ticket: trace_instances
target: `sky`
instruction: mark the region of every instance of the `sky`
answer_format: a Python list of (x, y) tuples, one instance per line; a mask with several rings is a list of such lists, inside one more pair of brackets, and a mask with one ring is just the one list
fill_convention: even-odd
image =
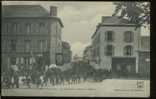
[[(60, 2), (50, 1), (3, 1), (2, 4), (7, 5), (41, 5), (46, 9), (49, 11), (49, 6), (57, 6), (58, 8), (58, 17), (61, 18), (62, 21), (64, 25), (64, 27), (62, 30), (62, 40), (67, 42), (70, 43), (73, 55), (78, 54), (76, 55), (81, 56), (83, 55), (83, 51), (85, 47), (91, 44), (91, 37), (95, 30), (98, 23), (101, 22), (101, 17), (104, 16), (111, 16), (115, 9), (115, 7), (113, 4), (113, 2), (91, 2), (66, 2), (58, 1)], [(143, 35), (149, 35), (150, 31), (146, 28), (142, 28), (141, 33)]]

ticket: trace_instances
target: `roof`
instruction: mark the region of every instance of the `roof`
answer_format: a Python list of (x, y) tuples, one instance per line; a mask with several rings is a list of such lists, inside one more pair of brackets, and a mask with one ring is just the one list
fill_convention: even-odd
[(50, 18), (58, 20), (62, 27), (63, 27), (63, 26), (62, 22), (60, 18), (55, 16), (50, 16), (50, 13), (44, 8), (40, 5), (3, 5), (2, 8), (2, 18)]
[(62, 41), (62, 47), (68, 49), (70, 49), (70, 44), (68, 42), (64, 41)]
[(84, 49), (84, 53), (90, 50), (92, 47), (90, 44), (89, 46), (88, 46)]
[(129, 20), (122, 18), (117, 17), (119, 16), (104, 16), (103, 15), (101, 24), (110, 25), (110, 24), (113, 25), (121, 25), (132, 24)]
[(49, 16), (49, 12), (41, 6), (39, 5), (3, 5), (2, 8), (2, 16), (5, 17), (40, 17), (43, 16), (41, 17), (45, 16)]
[(96, 29), (93, 35), (92, 34), (92, 38), (93, 38), (97, 31), (101, 26), (137, 26), (137, 25), (132, 23), (128, 20), (124, 18), (120, 18), (117, 16), (102, 16), (102, 21), (98, 24)]

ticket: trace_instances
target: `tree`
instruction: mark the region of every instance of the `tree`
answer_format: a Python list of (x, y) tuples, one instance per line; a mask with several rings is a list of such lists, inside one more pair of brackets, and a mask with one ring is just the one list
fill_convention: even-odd
[(136, 24), (140, 26), (141, 25), (145, 25), (143, 24), (149, 25), (150, 23), (150, 2), (115, 2), (114, 5), (115, 3), (116, 7), (115, 11), (112, 16), (117, 16), (119, 13), (119, 17), (122, 18), (126, 18), (132, 23)]

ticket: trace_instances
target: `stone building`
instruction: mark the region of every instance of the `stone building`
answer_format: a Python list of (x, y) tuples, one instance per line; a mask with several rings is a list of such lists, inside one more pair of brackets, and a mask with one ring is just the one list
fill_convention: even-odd
[(62, 44), (62, 49), (63, 59), (63, 63), (70, 63), (71, 62), (72, 54), (71, 48), (68, 42), (63, 41)]
[(146, 78), (150, 78), (150, 36), (143, 36), (141, 37), (140, 48), (138, 52), (139, 56), (139, 66), (138, 71), (140, 76)]
[(83, 57), (79, 56), (76, 54), (75, 54), (72, 59), (72, 63), (75, 63), (83, 61)]
[(94, 60), (98, 65), (99, 63), (100, 68), (108, 70), (113, 71), (113, 73), (123, 72), (123, 74), (132, 73), (138, 73), (138, 54), (137, 52), (139, 48), (140, 31), (140, 27), (136, 28), (136, 24), (133, 24), (128, 21), (128, 20), (116, 17), (108, 16), (103, 16), (102, 19), (102, 21), (98, 24), (95, 32), (92, 36), (91, 39), (92, 37), (93, 56)]
[(58, 17), (57, 16), (57, 7), (52, 6), (50, 7), (50, 11), (49, 13), (46, 9), (39, 5), (3, 5), (2, 8), (2, 28), (1, 37), (2, 43), (1, 41), (2, 47), (2, 66), (5, 67), (9, 66), (13, 64), (18, 64), (29, 65), (37, 61), (36, 58), (39, 57), (43, 60), (45, 60), (44, 63), (47, 64), (55, 64), (56, 62), (56, 56), (63, 51), (62, 50), (62, 40), (61, 42), (62, 29), (63, 25), (60, 18)]

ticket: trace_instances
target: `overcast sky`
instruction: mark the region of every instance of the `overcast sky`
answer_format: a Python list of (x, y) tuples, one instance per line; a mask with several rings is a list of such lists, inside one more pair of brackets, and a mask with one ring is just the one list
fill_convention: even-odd
[[(73, 54), (73, 55), (77, 54), (80, 56), (82, 56), (83, 51), (85, 47), (89, 45), (91, 42), (91, 36), (94, 32), (96, 28), (96, 25), (101, 21), (101, 17), (104, 16), (111, 16), (114, 11), (115, 7), (112, 2), (63, 2), (45, 1), (47, 2), (41, 1), (3, 1), (2, 4), (13, 5), (19, 5), (17, 4), (24, 5), (30, 5), (34, 4), (37, 5), (37, 4), (41, 5), (47, 9), (48, 10), (49, 10), (49, 6), (57, 6), (58, 8), (58, 17), (60, 17), (64, 25), (64, 27), (62, 30), (62, 39), (70, 43)], [(142, 35), (149, 35), (149, 30), (145, 28), (143, 29), (142, 30)]]

